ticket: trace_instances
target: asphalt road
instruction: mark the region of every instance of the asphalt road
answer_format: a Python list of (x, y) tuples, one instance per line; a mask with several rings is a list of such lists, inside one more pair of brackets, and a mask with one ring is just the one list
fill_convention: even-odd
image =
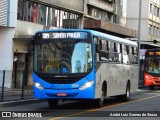
[[(47, 102), (43, 102), (31, 104), (22, 105), (9, 107), (1, 108), (1, 111), (6, 111), (11, 112), (13, 118), (0, 118), (3, 119), (30, 119), (47, 120), (45, 119), (54, 120), (86, 120), (90, 119), (99, 120), (136, 120), (159, 120), (160, 118), (160, 88), (156, 88), (158, 89), (150, 91), (149, 89), (137, 90), (137, 92), (131, 94), (131, 98), (129, 102), (120, 102), (113, 98), (109, 98), (105, 100), (105, 102), (104, 107), (100, 108), (95, 108), (88, 102), (69, 101), (63, 102), (61, 101), (57, 109), (50, 109)], [(37, 118), (36, 118), (32, 116), (37, 116)], [(27, 117), (30, 116), (30, 118)], [(20, 116), (18, 117), (15, 116)]]

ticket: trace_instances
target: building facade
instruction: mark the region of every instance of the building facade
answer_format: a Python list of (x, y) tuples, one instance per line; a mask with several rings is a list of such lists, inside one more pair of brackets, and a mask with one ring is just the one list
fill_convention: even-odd
[[(1, 0), (0, 3), (0, 37), (1, 35), (0, 42), (0, 73), (0, 77), (3, 78), (3, 70), (6, 70), (10, 73), (13, 67), (13, 41), (15, 30), (16, 25), (17, 7), (17, 0), (13, 1), (14, 0)], [(9, 84), (5, 84), (5, 87), (10, 87), (11, 85), (12, 78), (12, 74), (8, 74), (8, 79), (7, 77), (8, 83)], [(0, 87), (2, 84), (2, 79), (0, 79)], [(12, 6), (13, 4), (13, 8)]]
[[(15, 1), (15, 2), (14, 2), (11, 0), (1, 0), (0, 5), (0, 37), (1, 35), (0, 42), (0, 70), (5, 70), (3, 69), (10, 70), (11, 70), (12, 66), (13, 57), (12, 52), (12, 48), (13, 44), (12, 39), (14, 36), (15, 29), (16, 25), (16, 18), (17, 14), (16, 10), (17, 12), (16, 4), (14, 3), (18, 1), (16, 0)], [(12, 6), (11, 8), (11, 4), (16, 7), (13, 8)], [(7, 64), (4, 64), (5, 63)]]
[[(126, 1), (124, 0), (125, 4), (127, 4), (127, 9), (126, 22), (126, 26), (129, 28), (139, 31), (139, 37), (135, 39), (136, 38), (132, 39), (135, 40), (140, 41), (140, 62), (139, 77), (140, 83), (143, 83), (144, 61), (144, 57), (145, 51), (147, 49), (159, 48), (160, 47), (160, 43), (159, 42), (155, 44), (152, 42), (155, 40), (160, 41), (160, 0), (140, 0), (142, 1), (136, 0), (128, 0)], [(138, 27), (139, 26), (141, 27)]]
[[(15, 81), (13, 85), (8, 86), (16, 88), (21, 87), (22, 80), (25, 78), (25, 86), (32, 86), (32, 76), (31, 78), (33, 55), (29, 52), (29, 47), (36, 31), (48, 29), (69, 28), (76, 28), (74, 29), (80, 28), (93, 29), (121, 37), (125, 38), (127, 37), (131, 37), (133, 38), (138, 36), (138, 32), (132, 29), (126, 28), (126, 19), (122, 15), (123, 11), (123, 4), (118, 0), (58, 0), (15, 0), (13, 4), (13, 0), (2, 0), (0, 3), (0, 14), (3, 14), (5, 16), (0, 15), (0, 19), (5, 22), (0, 22), (0, 33), (3, 37), (0, 39), (1, 45), (0, 49), (1, 70), (9, 70), (13, 71), (11, 76), (14, 76), (11, 81)], [(7, 15), (2, 13), (1, 11), (7, 12)], [(6, 7), (2, 6), (6, 4)], [(7, 8), (4, 10), (2, 9)]]
[(122, 1), (120, 0), (85, 0), (84, 9), (84, 26), (82, 27), (86, 28), (93, 29), (104, 32), (109, 33), (113, 35), (114, 35), (125, 38), (128, 37), (132, 37), (134, 38), (138, 36), (138, 34), (136, 30), (130, 28), (129, 30), (126, 26), (126, 19), (123, 14), (124, 10), (124, 9), (126, 6), (126, 4), (122, 4)]
[[(127, 15), (126, 20), (127, 18), (126, 26), (129, 28), (133, 29), (138, 30), (139, 20), (140, 19), (141, 24), (140, 33), (140, 39), (142, 44), (144, 44), (142, 48), (145, 47), (147, 49), (145, 46), (145, 44), (149, 44), (153, 45), (153, 40), (157, 40), (160, 41), (160, 0), (141, 0), (141, 6), (139, 0), (127, 0)], [(139, 18), (139, 12), (141, 14), (140, 17), (142, 18)], [(158, 44), (157, 44), (158, 46), (160, 45)], [(144, 42), (147, 41), (149, 42)], [(138, 9), (135, 9), (136, 8)]]

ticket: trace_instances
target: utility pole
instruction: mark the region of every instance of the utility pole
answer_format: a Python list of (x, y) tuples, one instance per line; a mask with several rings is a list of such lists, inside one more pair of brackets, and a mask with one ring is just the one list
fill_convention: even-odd
[(141, 73), (140, 68), (141, 70), (140, 61), (140, 52), (141, 38), (141, 10), (142, 4), (142, 0), (139, 0), (139, 13), (138, 26), (138, 73), (139, 83), (141, 78), (139, 77), (141, 77)]

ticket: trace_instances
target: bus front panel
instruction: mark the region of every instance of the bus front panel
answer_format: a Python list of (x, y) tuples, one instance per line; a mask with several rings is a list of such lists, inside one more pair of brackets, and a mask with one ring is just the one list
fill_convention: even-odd
[(59, 99), (90, 99), (94, 99), (95, 93), (95, 87), (94, 72), (91, 72), (86, 76), (78, 80), (77, 82), (69, 84), (64, 84), (66, 83), (60, 84), (52, 84), (47, 82), (39, 77), (34, 73), (33, 72), (34, 88), (34, 96), (35, 98), (46, 99), (52, 98)]

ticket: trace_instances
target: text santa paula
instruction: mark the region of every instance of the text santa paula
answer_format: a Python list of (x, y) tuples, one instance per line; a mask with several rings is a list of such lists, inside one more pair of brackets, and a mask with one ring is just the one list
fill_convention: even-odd
[(25, 117), (29, 118), (32, 117), (30, 118), (35, 117), (37, 118), (38, 117), (42, 117), (42, 114), (40, 113), (22, 113), (12, 112), (11, 117), (16, 117), (21, 118)]
[(110, 113), (110, 117), (156, 117), (159, 115), (156, 113)]
[(79, 39), (77, 38), (86, 39), (87, 35), (85, 32), (74, 32), (72, 33), (42, 33), (42, 38), (45, 39), (53, 39), (66, 38), (72, 38)]

